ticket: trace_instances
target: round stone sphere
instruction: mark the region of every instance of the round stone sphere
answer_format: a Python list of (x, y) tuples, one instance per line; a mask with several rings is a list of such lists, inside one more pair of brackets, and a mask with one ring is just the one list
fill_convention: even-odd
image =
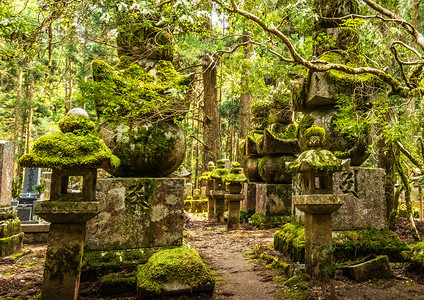
[[(325, 106), (322, 106), (315, 109), (306, 116), (313, 118), (313, 125), (321, 127), (325, 129), (325, 140), (322, 148), (333, 152), (338, 151), (345, 153), (345, 155), (337, 157), (345, 159), (350, 158), (352, 166), (359, 166), (368, 158), (369, 154), (367, 150), (370, 143), (370, 138), (368, 137), (356, 140), (350, 140), (343, 136), (334, 123), (334, 121), (339, 113), (337, 108)], [(298, 141), (302, 152), (308, 149), (307, 141), (301, 134)]]
[(261, 156), (249, 156), (244, 162), (244, 166), (243, 170), (245, 175), (250, 182), (263, 182), (263, 180), (259, 174), (258, 166), (259, 162), (262, 158)]
[(259, 162), (258, 168), (259, 174), (263, 180), (268, 183), (291, 183), (292, 176), (287, 170), (284, 163), (294, 161), (296, 156), (292, 155), (285, 155), (273, 156), (267, 155), (262, 158)]
[(74, 108), (70, 110), (69, 110), (67, 114), (68, 115), (81, 116), (89, 118), (87, 117), (89, 117), (87, 112), (84, 109), (80, 108)]
[(121, 163), (118, 168), (107, 170), (111, 174), (118, 177), (163, 177), (172, 173), (181, 165), (185, 155), (185, 139), (182, 131), (176, 124), (171, 121), (167, 122), (162, 121), (158, 123), (143, 123), (131, 129), (126, 125), (120, 125), (115, 128), (105, 127), (101, 129), (101, 135), (107, 146), (111, 149), (113, 154), (120, 158)]

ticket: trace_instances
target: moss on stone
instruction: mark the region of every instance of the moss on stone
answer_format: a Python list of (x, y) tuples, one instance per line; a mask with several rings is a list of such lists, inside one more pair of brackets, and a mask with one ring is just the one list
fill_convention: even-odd
[(69, 115), (68, 115), (59, 121), (58, 125), (62, 133), (73, 133), (77, 135), (84, 135), (93, 132), (95, 128), (95, 124), (89, 118), (81, 116)]
[(325, 140), (325, 130), (321, 127), (313, 125), (304, 131), (303, 137), (306, 139), (308, 139), (312, 137), (313, 136), (318, 136), (323, 144)]
[(285, 290), (283, 295), (285, 299), (296, 300), (301, 300), (308, 299), (309, 297), (309, 291), (307, 283), (307, 278), (306, 274), (302, 274), (300, 275), (296, 275), (290, 278), (284, 282), (284, 284), (288, 289)]
[(418, 242), (417, 244), (413, 246), (410, 250), (406, 250), (402, 252), (402, 256), (405, 260), (409, 261), (415, 265), (420, 269), (424, 269), (424, 242)]
[(15, 218), (11, 218), (4, 220), (0, 221), (0, 238), (6, 238), (20, 233), (21, 232), (20, 228), (21, 224), (21, 222), (16, 216)]
[(24, 232), (20, 232), (20, 233), (15, 235), (3, 238), (0, 238), (0, 257), (2, 257), (11, 254), (21, 248), (24, 236)]
[(276, 231), (274, 235), (274, 248), (279, 251), (285, 255), (290, 257), (293, 261), (298, 262), (303, 262), (305, 258), (305, 243), (304, 236), (305, 232), (304, 227), (298, 224), (288, 223), (282, 226), (281, 230)]
[(31, 167), (35, 166), (39, 167), (54, 168), (58, 169), (76, 167), (101, 165), (107, 163), (115, 167), (119, 165), (120, 161), (116, 156), (112, 155), (111, 151), (100, 138), (97, 134), (76, 135), (72, 133), (65, 133), (57, 132), (52, 134), (46, 135), (41, 137), (34, 142), (30, 153), (24, 155), (18, 160), (22, 166)]
[(340, 170), (342, 164), (342, 160), (336, 157), (331, 151), (318, 149), (313, 149), (311, 150), (307, 150), (300, 154), (298, 158), (294, 161), (286, 164), (287, 170), (293, 173), (299, 172), (300, 170), (304, 171), (309, 170), (313, 170), (317, 172), (324, 172), (326, 173), (335, 171)]
[(257, 100), (252, 103), (251, 106), (250, 111), (251, 109), (251, 114), (255, 117), (267, 117), (269, 113), (270, 105), (271, 107), (271, 102), (267, 100)]
[(314, 118), (309, 115), (305, 115), (299, 122), (298, 127), (298, 131), (301, 135), (302, 134), (309, 128), (314, 124)]
[(173, 249), (164, 250), (154, 254), (147, 263), (138, 267), (137, 274), (137, 288), (140, 293), (144, 294), (159, 295), (165, 292), (165, 283), (177, 283), (185, 285), (194, 289), (204, 286), (210, 285), (214, 285), (214, 280), (209, 269), (204, 263), (195, 249), (189, 249), (185, 247), (178, 247)]
[(284, 215), (272, 215), (266, 216), (265, 214), (259, 213), (254, 213), (249, 219), (249, 223), (253, 226), (258, 227), (256, 228), (262, 229), (277, 228), (290, 221), (290, 216)]
[(192, 77), (178, 74), (175, 70), (171, 62), (163, 60), (156, 61), (154, 67), (148, 72), (136, 62), (123, 58), (123, 62), (118, 66), (127, 68), (116, 70), (103, 61), (97, 60), (92, 61), (92, 67), (93, 77), (96, 82), (90, 92), (90, 94), (94, 101), (98, 114), (103, 117), (109, 122), (116, 123), (123, 118), (136, 120), (140, 118), (150, 117), (157, 114), (157, 112), (161, 112), (162, 116), (171, 116), (175, 117), (175, 112), (183, 113), (187, 108), (184, 99), (184, 93), (188, 84), (192, 81)]

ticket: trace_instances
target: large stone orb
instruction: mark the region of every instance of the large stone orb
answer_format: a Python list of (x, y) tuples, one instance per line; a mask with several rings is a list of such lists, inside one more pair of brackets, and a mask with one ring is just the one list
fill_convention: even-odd
[(119, 157), (121, 161), (121, 165), (118, 168), (106, 170), (111, 174), (118, 177), (163, 177), (172, 173), (181, 165), (185, 155), (185, 139), (182, 131), (174, 122), (162, 122), (156, 123), (143, 123), (133, 128), (126, 125), (120, 125), (115, 128), (106, 127), (102, 128), (101, 133), (103, 139), (108, 147), (112, 150), (113, 154)]

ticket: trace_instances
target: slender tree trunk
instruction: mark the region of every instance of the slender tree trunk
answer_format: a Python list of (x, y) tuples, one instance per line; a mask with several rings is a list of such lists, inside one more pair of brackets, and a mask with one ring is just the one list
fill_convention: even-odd
[[(245, 64), (243, 64), (242, 76), (241, 81), (241, 85), (244, 93), (240, 95), (239, 122), (239, 136), (242, 138), (246, 138), (247, 134), (251, 129), (251, 121), (252, 117), (250, 112), (250, 108), (252, 101), (252, 97), (249, 91), (250, 82), (249, 81), (249, 71)], [(250, 59), (252, 55), (252, 47), (244, 47), (245, 54), (244, 56), (246, 60)], [(243, 42), (247, 42), (251, 40), (251, 37), (246, 34), (243, 37)]]
[(30, 72), (28, 72), (28, 84), (26, 94), (26, 98), (28, 105), (28, 123), (26, 139), (26, 149), (25, 153), (29, 153), (31, 141), (31, 132), (33, 120), (33, 110), (32, 103), (34, 91), (34, 81)]
[[(14, 152), (15, 156), (18, 152), (19, 134), (19, 129), (21, 114), (22, 91), (23, 73), (23, 66), (20, 62), (18, 65), (18, 73), (17, 90), (15, 106), (15, 110), (14, 131), (14, 135), (13, 139), (14, 147)], [(17, 166), (15, 160), (13, 162), (13, 169), (16, 176)]]
[(203, 81), (204, 93), (203, 100), (204, 104), (203, 111), (203, 140), (204, 144), (203, 163), (202, 169), (206, 171), (207, 163), (210, 161), (216, 162), (220, 151), (220, 138), (219, 134), (220, 130), (218, 107), (218, 98), (216, 86), (217, 76), (216, 68), (213, 62), (206, 56), (203, 61)]
[(408, 178), (400, 162), (397, 158), (396, 163), (396, 167), (399, 175), (402, 181), (405, 191), (405, 202), (407, 213), (407, 220), (408, 218), (410, 223), (411, 229), (411, 233), (414, 239), (414, 240), (418, 241), (420, 240), (420, 236), (414, 222), (412, 210), (411, 191), (411, 186)]
[(48, 76), (52, 75), (52, 61), (53, 43), (53, 37), (52, 22), (53, 22), (52, 20), (49, 24), (48, 31), (48, 71), (46, 75)]

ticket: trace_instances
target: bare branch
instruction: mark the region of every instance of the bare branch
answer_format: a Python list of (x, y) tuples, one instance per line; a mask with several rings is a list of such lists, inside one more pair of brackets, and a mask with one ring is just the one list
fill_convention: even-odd
[(391, 11), (386, 9), (375, 2), (371, 0), (364, 0), (365, 3), (373, 9), (382, 14), (392, 19), (397, 20), (396, 22), (398, 23), (412, 35), (416, 40), (418, 45), (424, 50), (424, 38), (412, 24), (401, 18)]

